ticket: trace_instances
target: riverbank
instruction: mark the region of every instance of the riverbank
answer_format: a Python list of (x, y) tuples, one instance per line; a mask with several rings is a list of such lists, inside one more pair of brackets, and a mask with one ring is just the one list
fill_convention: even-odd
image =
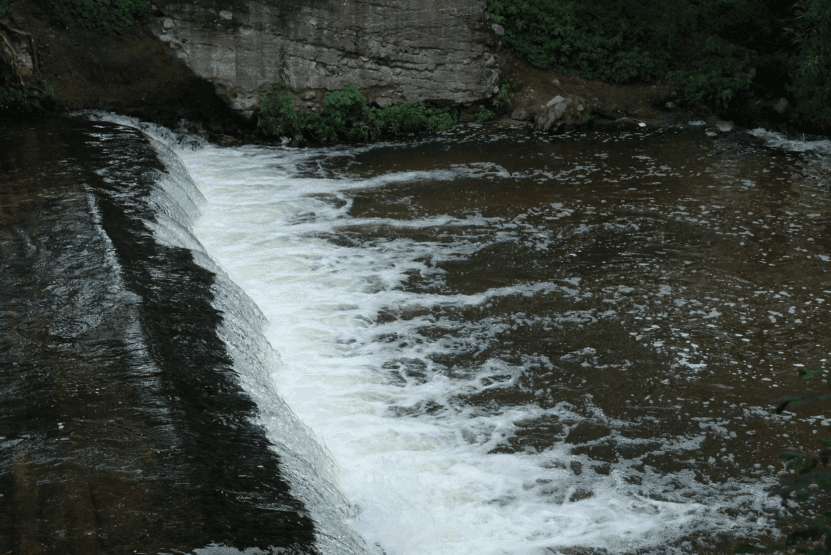
[[(257, 130), (257, 115), (247, 118), (235, 111), (217, 95), (213, 84), (197, 75), (150, 31), (148, 22), (137, 22), (120, 34), (108, 34), (70, 13), (28, 1), (15, 4), (12, 11), (0, 19), (6, 36), (17, 36), (19, 52), (29, 51), (29, 69), (24, 62), (18, 69), (31, 72), (20, 82), (27, 81), (23, 98), (7, 98), (5, 109), (64, 112), (91, 109), (113, 112), (174, 128), (189, 121), (189, 131), (197, 132), (212, 142), (226, 144), (271, 141)], [(715, 106), (702, 105), (682, 110), (669, 101), (670, 86), (650, 83), (619, 84), (587, 79), (576, 73), (568, 74), (535, 67), (503, 46), (498, 58), (503, 83), (513, 97), (509, 103), (506, 98), (483, 99), (480, 103), (461, 106), (463, 122), (474, 120), (478, 108), (494, 112), (493, 124), (498, 128), (523, 125), (540, 130), (555, 132), (586, 125), (639, 126), (659, 126), (696, 121), (704, 122), (702, 132), (714, 136), (740, 127), (751, 128), (759, 127), (786, 133), (805, 131), (794, 125), (792, 109), (783, 97), (778, 105), (760, 103), (752, 118), (744, 116), (734, 124), (728, 114), (714, 112)], [(2, 76), (7, 85), (14, 81), (6, 70)], [(0, 94), (0, 114), (5, 106)], [(0, 87), (0, 93), (7, 92), (14, 89)]]
[[(575, 73), (570, 74), (536, 68), (511, 52), (507, 52), (503, 54), (506, 80), (518, 86), (510, 105), (493, 122), (500, 127), (526, 126), (540, 130), (545, 122), (539, 120), (539, 114), (554, 107), (552, 100), (558, 97), (567, 100), (572, 99), (575, 107), (582, 104), (587, 115), (579, 124), (614, 127), (658, 127), (696, 122), (704, 134), (712, 137), (745, 128), (761, 128), (791, 135), (800, 131), (789, 118), (793, 111), (780, 114), (770, 106), (765, 106), (755, 119), (732, 121), (731, 114), (716, 111), (712, 106), (702, 105), (692, 108), (682, 108), (668, 100), (670, 90), (666, 85), (647, 83), (619, 84), (588, 79)], [(574, 126), (574, 121), (569, 125), (562, 126), (562, 131)], [(567, 119), (569, 114), (565, 112), (560, 118)]]

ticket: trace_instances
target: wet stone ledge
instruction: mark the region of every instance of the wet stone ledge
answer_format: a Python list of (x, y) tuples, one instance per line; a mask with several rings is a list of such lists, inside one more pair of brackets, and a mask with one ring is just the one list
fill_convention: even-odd
[(242, 390), (217, 330), (221, 317), (212, 306), (213, 275), (195, 264), (188, 250), (158, 245), (142, 220), (155, 221), (147, 200), (162, 166), (149, 142), (138, 132), (108, 124), (47, 117), (38, 121), (9, 121), (0, 140), (0, 420), (0, 554), (66, 553), (189, 552), (212, 544), (277, 553), (315, 553), (313, 524), (303, 504), (292, 496), (264, 432), (251, 424), (256, 405)]

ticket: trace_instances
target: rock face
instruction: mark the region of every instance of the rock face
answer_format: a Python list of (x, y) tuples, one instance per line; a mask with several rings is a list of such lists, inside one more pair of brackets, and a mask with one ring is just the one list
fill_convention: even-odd
[(160, 0), (153, 4), (151, 28), (195, 73), (213, 83), (219, 95), (237, 110), (248, 113), (259, 105), (261, 97), (272, 83), (286, 84), (299, 102), (294, 105), (313, 109), (321, 104), (325, 90), (342, 89), (352, 82), (371, 100), (383, 106), (402, 101), (437, 100), (461, 104), (490, 97), (500, 76), (494, 51), (499, 41), (498, 32), (485, 16), (485, 0), (286, 0), (279, 2), (267, 0), (208, 0), (202, 1)]
[[(0, 87), (15, 87), (29, 95), (40, 97), (44, 96), (43, 80), (38, 67), (37, 47), (31, 34), (27, 32), (16, 28), (4, 20), (0, 20)], [(0, 97), (0, 108), (3, 104), (3, 99)]]

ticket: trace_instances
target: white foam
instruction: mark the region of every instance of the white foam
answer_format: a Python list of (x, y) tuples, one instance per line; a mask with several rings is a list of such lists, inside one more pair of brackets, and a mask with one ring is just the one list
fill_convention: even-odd
[[(576, 457), (560, 446), (542, 452), (496, 454), (491, 451), (514, 435), (519, 421), (540, 418), (582, 420), (565, 406), (544, 410), (533, 405), (488, 411), (452, 403), (457, 396), (512, 385), (537, 359), (516, 366), (492, 358), (472, 369), (441, 367), (430, 355), (471, 352), (494, 341), (504, 321), (463, 322), (435, 315), (437, 309), (480, 305), (502, 296), (552, 294), (577, 297), (583, 294), (577, 278), (565, 283), (538, 283), (496, 288), (472, 295), (404, 292), (400, 286), (413, 270), (431, 276), (422, 258), (466, 257), (481, 247), (462, 238), (450, 243), (421, 243), (404, 238), (367, 240), (359, 246), (344, 246), (327, 238), (349, 228), (372, 236), (373, 225), (426, 228), (438, 225), (482, 227), (495, 223), (483, 218), (455, 219), (448, 216), (402, 221), (351, 219), (345, 206), (307, 195), (311, 191), (337, 197), (351, 188), (391, 182), (383, 178), (358, 182), (293, 177), (292, 167), (300, 153), (278, 149), (248, 149), (244, 166), (234, 165), (235, 158), (221, 149), (209, 148), (182, 156), (208, 201), (194, 231), (272, 322), (266, 336), (282, 356), (284, 367), (273, 374), (281, 395), (325, 443), (341, 466), (341, 490), (361, 509), (353, 525), (369, 543), (391, 554), (539, 553), (541, 549), (583, 545), (619, 552), (665, 544), (705, 525), (712, 531), (736, 525), (720, 512), (729, 502), (709, 490), (695, 502), (650, 500), (622, 479), (626, 464), (606, 476), (579, 477), (561, 467)], [(457, 332), (425, 343), (416, 331), (425, 325)], [(403, 382), (391, 380), (384, 366), (418, 364)], [(406, 174), (406, 180), (448, 179), (445, 172)], [(388, 323), (377, 323), (378, 314), (392, 309), (399, 317)], [(594, 316), (574, 312), (551, 317), (577, 321)], [(412, 409), (411, 416), (393, 417), (389, 408)], [(592, 492), (588, 499), (569, 501), (577, 490)], [(227, 184), (225, 174), (255, 177)], [(463, 171), (457, 167), (451, 171), (459, 176), (480, 171), (478, 167)], [(427, 403), (437, 407), (435, 413), (419, 409)], [(685, 483), (700, 491), (691, 474)], [(704, 366), (682, 359), (693, 370)], [(662, 489), (661, 479), (655, 476), (653, 487)], [(750, 496), (757, 508), (766, 501)], [(298, 224), (301, 214), (313, 214)]]
[(827, 155), (831, 154), (831, 141), (825, 139), (809, 140), (802, 140), (790, 138), (782, 134), (766, 130), (761, 128), (757, 128), (747, 132), (751, 135), (763, 139), (768, 146), (792, 152), (813, 152)]
[[(323, 555), (356, 555), (366, 553), (365, 545), (348, 525), (356, 512), (337, 487), (337, 465), (329, 452), (318, 442), (313, 433), (294, 413), (279, 394), (270, 374), (283, 366), (278, 353), (269, 345), (262, 332), (268, 322), (260, 310), (243, 290), (229, 278), (224, 268), (208, 254), (190, 228), (205, 201), (172, 148), (177, 148), (180, 153), (191, 152), (193, 148), (181, 149), (182, 141), (168, 130), (119, 116), (98, 113), (97, 118), (141, 129), (151, 137), (154, 146), (168, 169), (168, 173), (160, 177), (149, 201), (156, 211), (156, 222), (144, 221), (159, 243), (169, 246), (188, 248), (193, 252), (195, 262), (216, 274), (213, 306), (224, 316), (217, 332), (226, 344), (242, 386), (257, 404), (259, 412), (256, 424), (264, 426), (275, 451), (280, 455), (282, 475), (290, 485), (292, 494), (303, 502), (315, 522), (317, 549)], [(200, 553), (243, 553), (222, 545), (212, 545), (196, 551)], [(243, 552), (260, 553), (256, 548)], [(190, 148), (195, 143), (186, 141)]]

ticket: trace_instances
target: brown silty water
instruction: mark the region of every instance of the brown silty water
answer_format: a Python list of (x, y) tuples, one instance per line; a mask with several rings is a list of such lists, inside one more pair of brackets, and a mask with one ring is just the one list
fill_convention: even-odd
[[(104, 551), (116, 546), (168, 552), (213, 544), (273, 546), (280, 541), (311, 553), (319, 524), (287, 493), (298, 470), (283, 470), (272, 448), (292, 432), (269, 408), (270, 396), (280, 394), (329, 447), (343, 470), (340, 487), (355, 506), (354, 525), (374, 553), (733, 553), (744, 543), (783, 549), (786, 535), (829, 508), (827, 469), (820, 456), (798, 476), (778, 457), (785, 452), (812, 457), (831, 436), (828, 379), (831, 246), (828, 141), (791, 141), (761, 132), (709, 139), (697, 127), (533, 137), (518, 129), (495, 135), (469, 126), (433, 139), (311, 150), (170, 146), (207, 200), (193, 234), (271, 319), (267, 340), (284, 349), (284, 363), (268, 368), (277, 390), (243, 391), (245, 371), (226, 354), (213, 297), (236, 298), (183, 247), (151, 242), (138, 221), (153, 220), (150, 200), (170, 210), (154, 188), (161, 165), (138, 131), (79, 122), (65, 136), (87, 138), (69, 166), (61, 143), (73, 143), (44, 126), (23, 174), (8, 160), (0, 251), (7, 325), (5, 394), (0, 401), (0, 508), (0, 547), (35, 552), (43, 546)], [(37, 166), (52, 154), (68, 175), (41, 176)], [(258, 337), (244, 337), (236, 348), (257, 358)], [(78, 303), (51, 302), (56, 291), (77, 291)], [(102, 266), (114, 249), (120, 273)], [(123, 178), (100, 169), (116, 159)], [(117, 310), (99, 313), (113, 293)], [(315, 483), (314, 464), (300, 479)], [(49, 195), (29, 184), (49, 183)], [(158, 217), (160, 238), (169, 219)], [(248, 426), (265, 413), (264, 426)]]
[[(831, 438), (828, 383), (831, 288), (831, 216), (828, 152), (795, 152), (771, 146), (764, 133), (709, 139), (698, 128), (611, 133), (597, 131), (549, 138), (533, 137), (516, 130), (494, 139), (461, 134), (458, 140), (378, 147), (358, 154), (330, 152), (308, 167), (308, 174), (364, 179), (396, 172), (456, 169), (460, 177), (447, 181), (416, 180), (348, 192), (351, 217), (401, 221), (451, 216), (457, 223), (429, 228), (378, 224), (345, 227), (329, 239), (342, 244), (369, 244), (403, 238), (411, 241), (472, 244), (469, 255), (422, 259), (435, 273), (413, 272), (404, 289), (410, 292), (475, 295), (497, 288), (526, 287), (525, 292), (495, 296), (480, 304), (410, 311), (388, 308), (376, 323), (411, 319), (431, 311), (437, 323), (417, 330), (421, 338), (389, 337), (384, 341), (443, 341), (452, 347), (430, 359), (450, 379), (468, 379), (493, 359), (524, 372), (490, 372), (480, 378), (480, 387), (441, 406), (428, 401), (414, 406), (389, 406), (390, 416), (406, 418), (445, 411), (506, 411), (513, 407), (536, 405), (544, 409), (564, 404), (579, 418), (539, 418), (520, 422), (492, 452), (542, 452), (563, 441), (592, 463), (573, 461), (568, 468), (586, 478), (586, 488), (569, 489), (570, 501), (592, 497), (591, 477), (618, 471), (633, 485), (662, 476), (689, 476), (702, 487), (698, 494), (679, 482), (676, 489), (689, 498), (738, 483), (772, 484), (793, 474), (778, 456), (783, 453), (815, 454), (819, 438)], [(828, 496), (814, 484), (799, 499), (758, 517), (760, 523), (777, 512), (797, 514), (793, 527), (828, 508)], [(406, 384), (427, 380), (424, 360), (402, 358), (385, 363), (388, 379)], [(732, 552), (744, 539), (698, 535), (678, 544), (686, 552)], [(760, 545), (783, 545), (783, 539), (763, 535), (753, 540)], [(667, 500), (672, 497), (673, 478), (663, 485)], [(550, 496), (565, 494), (551, 483)]]

